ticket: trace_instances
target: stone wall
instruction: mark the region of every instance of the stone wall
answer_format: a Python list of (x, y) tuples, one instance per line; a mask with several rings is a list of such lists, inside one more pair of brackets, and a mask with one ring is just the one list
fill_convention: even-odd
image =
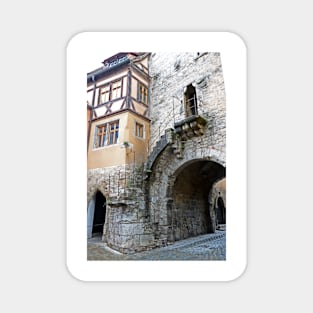
[(174, 201), (175, 205), (172, 211), (172, 224), (174, 235), (174, 239), (175, 241), (198, 235), (204, 234), (209, 232), (209, 212), (205, 200), (200, 192), (188, 193), (176, 192), (174, 195)]
[(128, 198), (114, 200), (108, 203), (107, 208), (107, 218), (104, 226), (103, 239), (107, 244), (109, 246), (114, 249), (124, 253), (132, 253), (150, 249), (155, 246), (154, 239), (155, 239), (152, 227), (151, 226), (150, 220), (144, 205), (144, 195), (138, 190), (135, 197), (134, 194)]
[(88, 171), (88, 186), (87, 190), (88, 194), (87, 200), (94, 203), (94, 198), (97, 191), (100, 191), (106, 198), (106, 217), (103, 232), (103, 240), (110, 247), (124, 253), (131, 253), (150, 249), (155, 246), (154, 240), (155, 238), (147, 211), (146, 200), (146, 186), (143, 177), (143, 166), (125, 165), (106, 168), (93, 169)]
[(173, 128), (175, 122), (182, 120), (187, 116), (184, 107), (184, 90), (189, 84), (193, 84), (196, 89), (198, 108), (198, 114), (204, 116), (208, 121), (208, 129), (210, 132), (210, 145), (221, 151), (225, 152), (226, 122), (226, 107), (224, 83), (220, 53), (210, 52), (197, 57), (195, 53), (160, 53), (152, 53), (150, 60), (149, 69), (151, 77), (150, 88), (151, 103), (150, 108), (151, 130), (150, 152), (166, 128)]
[(144, 168), (143, 165), (125, 164), (124, 165), (102, 168), (91, 169), (87, 171), (87, 201), (88, 203), (98, 190), (101, 191), (103, 195), (107, 198), (116, 198), (123, 197), (127, 196), (133, 192), (133, 188), (142, 188), (143, 181), (142, 178), (144, 174), (143, 172)]
[[(151, 105), (150, 113), (151, 123), (151, 152), (167, 129), (171, 129), (176, 135), (174, 141), (169, 140), (167, 147), (156, 157), (154, 163), (151, 167), (151, 172), (149, 180), (149, 193), (151, 201), (149, 208), (151, 218), (156, 236), (156, 245), (161, 246), (191, 236), (195, 236), (202, 233), (215, 231), (215, 219), (211, 193), (211, 188), (216, 181), (226, 176), (226, 104), (224, 84), (220, 53), (207, 53), (197, 57), (192, 53), (153, 53), (150, 60), (150, 74), (152, 78), (150, 83)], [(187, 126), (186, 136), (177, 133), (177, 124), (185, 126), (183, 121), (187, 118), (184, 101), (184, 89), (191, 84), (195, 87), (198, 107), (198, 113), (206, 122), (201, 132), (190, 131)], [(177, 181), (181, 172), (192, 164), (198, 162), (210, 162), (216, 166), (208, 172), (211, 176), (205, 181), (200, 180), (202, 184), (207, 184), (206, 189), (200, 188), (200, 192), (192, 192), (192, 187), (188, 184), (188, 190), (184, 190)], [(200, 166), (196, 171), (200, 174)], [(186, 182), (191, 178), (187, 175)]]

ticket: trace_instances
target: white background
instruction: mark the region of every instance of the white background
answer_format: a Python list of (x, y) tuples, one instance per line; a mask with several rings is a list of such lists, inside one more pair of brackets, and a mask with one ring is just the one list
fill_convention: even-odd
[[(196, 1), (176, 4), (168, 1), (159, 1), (154, 4), (141, 1), (115, 4), (101, 1), (82, 3), (71, 1), (63, 2), (17, 1), (1, 4), (1, 89), (2, 93), (1, 130), (2, 155), (1, 170), (2, 194), (1, 243), (1, 284), (2, 290), (1, 312), (57, 312), (62, 310), (84, 312), (113, 310), (119, 312), (129, 311), (146, 312), (173, 311), (177, 312), (206, 311), (280, 312), (286, 310), (307, 312), (312, 311), (311, 292), (312, 268), (311, 230), (312, 210), (310, 177), (312, 173), (312, 60), (313, 50), (311, 36), (312, 24), (310, 2), (302, 1), (284, 3), (269, 1), (256, 2), (242, 1), (222, 1), (211, 3)], [(85, 31), (135, 30), (153, 31), (232, 31), (241, 36), (248, 46), (248, 266), (244, 275), (235, 281), (224, 283), (83, 283), (71, 277), (65, 267), (66, 255), (65, 237), (66, 197), (65, 157), (66, 97), (65, 60), (67, 43), (74, 34)]]

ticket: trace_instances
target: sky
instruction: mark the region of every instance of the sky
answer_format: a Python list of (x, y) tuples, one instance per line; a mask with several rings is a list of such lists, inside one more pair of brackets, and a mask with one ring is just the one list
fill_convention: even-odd
[(99, 68), (103, 65), (102, 62), (102, 61), (111, 56), (119, 52), (120, 51), (115, 51), (109, 50), (111, 51), (106, 50), (105, 47), (103, 49), (91, 51), (86, 56), (85, 64), (86, 64), (87, 73)]

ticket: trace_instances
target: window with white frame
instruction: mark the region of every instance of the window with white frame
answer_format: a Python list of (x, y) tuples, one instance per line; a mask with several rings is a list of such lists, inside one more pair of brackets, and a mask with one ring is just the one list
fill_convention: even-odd
[(138, 91), (138, 95), (137, 97), (138, 101), (139, 101), (147, 105), (148, 103), (148, 88), (144, 85), (141, 83), (139, 83)]
[(144, 125), (137, 122), (136, 121), (135, 128), (135, 136), (139, 138), (144, 138)]
[(99, 94), (98, 104), (102, 104), (107, 102), (110, 101), (121, 98), (122, 96), (122, 81), (120, 78), (120, 80), (113, 82), (102, 87), (100, 87)]
[(100, 93), (99, 104), (107, 102), (110, 100), (110, 85), (107, 85), (105, 86), (100, 89)]
[(109, 124), (109, 134), (108, 145), (116, 144), (118, 139), (119, 131), (119, 121), (115, 121), (107, 124)]
[(111, 100), (117, 99), (121, 97), (121, 92), (122, 82), (120, 79), (119, 81), (112, 83), (112, 87)]
[(101, 125), (97, 125), (95, 128), (94, 144), (94, 148), (98, 148), (106, 146), (115, 144), (118, 142), (119, 130), (119, 121), (112, 121), (114, 122), (109, 122)]

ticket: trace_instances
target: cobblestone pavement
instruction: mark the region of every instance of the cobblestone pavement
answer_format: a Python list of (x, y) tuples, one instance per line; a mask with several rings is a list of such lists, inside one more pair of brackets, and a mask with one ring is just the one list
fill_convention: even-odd
[(218, 230), (213, 234), (208, 234), (182, 240), (168, 246), (130, 255), (121, 254), (109, 248), (102, 242), (99, 237), (93, 238), (88, 241), (87, 259), (90, 260), (226, 260), (226, 230)]

